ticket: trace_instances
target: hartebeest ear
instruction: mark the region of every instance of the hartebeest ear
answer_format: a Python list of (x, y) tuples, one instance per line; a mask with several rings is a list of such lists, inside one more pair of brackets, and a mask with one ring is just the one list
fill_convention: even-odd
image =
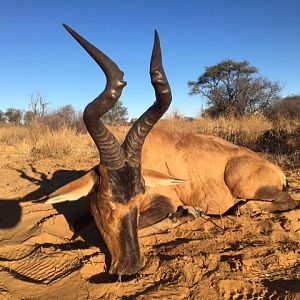
[(148, 187), (164, 186), (168, 186), (180, 184), (184, 183), (188, 181), (187, 179), (183, 179), (177, 178), (171, 176), (157, 171), (146, 169), (142, 169), (142, 174), (145, 181), (145, 186)]
[(58, 189), (49, 195), (38, 200), (32, 202), (47, 203), (51, 204), (58, 203), (68, 201), (75, 201), (81, 198), (86, 196), (93, 191), (94, 188), (98, 181), (98, 176), (93, 169), (86, 174), (78, 179), (74, 180)]

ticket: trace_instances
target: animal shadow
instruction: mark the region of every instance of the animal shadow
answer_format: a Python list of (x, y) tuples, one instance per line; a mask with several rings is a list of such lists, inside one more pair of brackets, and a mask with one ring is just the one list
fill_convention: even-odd
[(93, 275), (93, 276), (89, 278), (89, 282), (94, 284), (105, 283), (125, 282), (127, 282), (132, 281), (132, 280), (137, 278), (138, 275), (134, 274), (135, 275), (121, 275), (104, 273), (98, 273), (100, 274)]
[[(18, 172), (21, 178), (22, 178), (39, 187), (37, 189), (21, 198), (5, 199), (0, 199), (0, 228), (6, 229), (14, 227), (19, 223), (22, 215), (22, 208), (20, 204), (22, 202), (29, 202), (33, 200), (36, 200), (52, 192), (61, 186), (77, 178), (81, 177), (84, 173), (84, 171), (76, 171), (62, 170), (56, 171), (53, 175), (51, 179), (48, 179), (46, 174), (37, 171), (34, 166), (30, 165), (32, 172), (40, 176), (39, 180), (29, 175), (23, 170), (17, 169), (13, 169)], [(76, 211), (85, 210), (87, 209), (81, 204), (81, 206), (77, 205), (72, 205), (72, 209), (69, 204), (56, 205), (55, 207), (58, 211), (60, 213), (64, 214), (68, 222), (72, 220), (72, 217), (76, 215)]]
[[(50, 194), (62, 186), (82, 176), (86, 173), (85, 171), (69, 170), (59, 170), (54, 173), (51, 178), (48, 178), (47, 174), (39, 171), (32, 165), (30, 165), (31, 172), (38, 176), (32, 176), (23, 170), (17, 169), (13, 169), (18, 172), (20, 177), (37, 186), (37, 189), (27, 194), (23, 197), (18, 199), (0, 199), (0, 229), (2, 228), (6, 229), (14, 227), (20, 222), (22, 215), (22, 207), (20, 204), (23, 202), (30, 202), (41, 198)], [(108, 269), (111, 263), (111, 257), (106, 245), (89, 211), (86, 200), (87, 199), (83, 198), (77, 201), (58, 203), (53, 205), (57, 212), (65, 217), (70, 229), (74, 232), (73, 236), (70, 240), (70, 243), (74, 245), (75, 249), (78, 244), (77, 236), (83, 239), (84, 248), (88, 248), (94, 246), (100, 249), (105, 256), (105, 263)], [(39, 202), (33, 205), (40, 205)]]
[(280, 279), (272, 281), (267, 279), (263, 280), (263, 282), (264, 286), (268, 288), (271, 291), (275, 291), (279, 294), (277, 295), (284, 295), (288, 294), (292, 295), (297, 294), (300, 292), (300, 280), (296, 278), (292, 279)]
[(39, 179), (34, 178), (28, 174), (23, 170), (17, 169), (13, 169), (19, 173), (20, 177), (39, 187), (37, 189), (29, 193), (19, 200), (22, 202), (26, 202), (36, 200), (55, 191), (55, 190), (64, 185), (84, 175), (86, 172), (82, 170), (59, 170), (55, 171), (50, 179), (48, 178), (47, 174), (39, 171), (31, 164), (30, 166), (32, 173), (38, 175)]
[(12, 199), (10, 200), (0, 199), (0, 228), (6, 229), (11, 228), (17, 225), (19, 222), (21, 218), (22, 213), (22, 209), (20, 205), (18, 200)]
[[(30, 164), (31, 172), (37, 175), (38, 179), (29, 175), (24, 170), (14, 169), (19, 172), (20, 177), (34, 184), (39, 187), (18, 200), (2, 201), (0, 199), (0, 228), (7, 228), (15, 226), (20, 220), (22, 212), (22, 209), (20, 205), (21, 202), (28, 202), (39, 199), (53, 192), (57, 189), (66, 184), (82, 176), (86, 173), (85, 171), (71, 170), (58, 170), (54, 172), (51, 178), (48, 178), (47, 174), (39, 171), (32, 165)], [(109, 264), (110, 258), (109, 253), (102, 237), (95, 224), (87, 206), (85, 197), (77, 201), (52, 204), (58, 213), (64, 216), (70, 228), (74, 233), (72, 238), (73, 242), (79, 235), (88, 245), (92, 245), (98, 247), (105, 255)], [(36, 206), (41, 205), (37, 203)], [(3, 218), (6, 214), (7, 216)]]

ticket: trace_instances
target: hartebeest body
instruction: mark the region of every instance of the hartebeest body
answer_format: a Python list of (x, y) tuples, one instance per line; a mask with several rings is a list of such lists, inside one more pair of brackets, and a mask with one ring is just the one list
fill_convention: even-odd
[(159, 39), (156, 32), (150, 67), (151, 82), (155, 90), (156, 101), (134, 124), (129, 131), (122, 146), (102, 123), (101, 116), (112, 108), (121, 95), (122, 89), (126, 84), (123, 80), (123, 74), (116, 65), (103, 53), (85, 40), (69, 27), (65, 25), (70, 34), (83, 46), (105, 73), (107, 80), (105, 90), (85, 108), (83, 117), (86, 126), (100, 153), (100, 163), (82, 177), (62, 187), (41, 201), (48, 203), (54, 203), (76, 200), (86, 196), (95, 222), (106, 243), (111, 255), (110, 273), (123, 274), (134, 274), (144, 266), (144, 258), (140, 252), (137, 233), (138, 227), (142, 228), (160, 221), (183, 205), (198, 207), (206, 214), (219, 215), (224, 213), (241, 200), (253, 200), (259, 202), (261, 208), (270, 211), (292, 209), (298, 205), (284, 190), (286, 184), (285, 176), (279, 168), (248, 149), (235, 145), (217, 137), (191, 134), (170, 133), (152, 128), (169, 107), (172, 98), (170, 88), (163, 69)]

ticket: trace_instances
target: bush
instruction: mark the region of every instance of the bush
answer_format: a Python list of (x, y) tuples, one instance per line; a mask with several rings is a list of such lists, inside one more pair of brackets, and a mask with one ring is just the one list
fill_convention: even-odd
[(300, 120), (300, 95), (296, 95), (292, 96), (289, 96), (282, 99), (278, 99), (275, 101), (270, 109), (266, 111), (266, 115), (272, 120), (280, 119), (283, 118), (295, 120)]

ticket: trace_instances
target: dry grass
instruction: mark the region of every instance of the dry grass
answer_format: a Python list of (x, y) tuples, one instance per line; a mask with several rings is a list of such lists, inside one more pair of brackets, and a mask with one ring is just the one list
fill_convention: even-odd
[[(274, 154), (280, 157), (280, 160), (288, 160), (295, 164), (299, 164), (300, 134), (300, 121), (291, 121), (282, 118), (273, 123), (263, 116), (257, 115), (249, 115), (240, 119), (228, 118), (211, 119), (207, 118), (201, 118), (190, 121), (176, 117), (168, 117), (160, 121), (157, 126), (168, 131), (175, 132), (185, 132), (219, 136), (236, 144), (247, 147), (257, 151), (261, 151)], [(97, 151), (91, 138), (87, 133), (81, 133), (69, 127), (64, 126), (55, 131), (51, 129), (43, 123), (37, 123), (27, 127), (14, 126), (0, 127), (0, 141), (2, 149), (9, 146), (17, 147), (20, 154), (27, 155), (33, 159), (38, 159), (50, 157), (55, 158), (64, 158), (65, 156), (88, 157), (94, 157), (98, 155)], [(126, 126), (109, 128), (121, 142), (129, 129)]]
[(213, 135), (221, 137), (236, 144), (242, 145), (251, 148), (254, 146), (257, 140), (262, 134), (264, 132), (272, 129), (272, 123), (268, 119), (263, 116), (257, 115), (258, 116), (249, 115), (239, 119), (221, 117), (217, 119), (207, 118), (201, 118), (187, 122), (184, 118), (178, 118), (170, 117), (160, 121), (159, 127), (172, 132), (190, 132), (198, 134)]
[[(53, 158), (63, 158), (67, 156), (82, 157), (93, 157), (98, 156), (98, 152), (91, 138), (88, 133), (81, 133), (72, 128), (65, 126), (63, 126), (56, 130), (51, 129), (46, 125), (42, 123), (37, 123), (27, 127), (23, 126), (10, 126), (0, 127), (0, 149), (4, 150), (9, 147), (16, 147), (18, 154), (27, 155), (32, 159)], [(124, 127), (109, 128), (121, 142), (129, 128)]]
[(34, 159), (39, 159), (48, 157), (57, 158), (63, 158), (66, 156), (92, 156), (97, 155), (97, 151), (91, 139), (88, 134), (75, 133), (76, 131), (67, 127), (62, 127), (55, 131), (52, 130), (48, 127), (42, 124), (37, 124), (27, 127), (12, 126), (0, 128), (0, 142), (2, 147), (9, 146), (16, 146), (20, 154), (27, 155)]
[(68, 127), (61, 127), (56, 131), (51, 130), (47, 127), (42, 127), (38, 127), (30, 128), (29, 141), (31, 147), (30, 152), (31, 155), (36, 158), (43, 158), (48, 157), (59, 158), (63, 158), (66, 156), (94, 156), (98, 154), (91, 139), (88, 134), (76, 133), (76, 131)]
[(12, 146), (17, 144), (18, 145), (26, 141), (28, 134), (28, 128), (24, 127), (16, 126), (10, 126), (6, 127), (1, 127), (0, 130), (0, 141), (1, 145), (3, 145)]

